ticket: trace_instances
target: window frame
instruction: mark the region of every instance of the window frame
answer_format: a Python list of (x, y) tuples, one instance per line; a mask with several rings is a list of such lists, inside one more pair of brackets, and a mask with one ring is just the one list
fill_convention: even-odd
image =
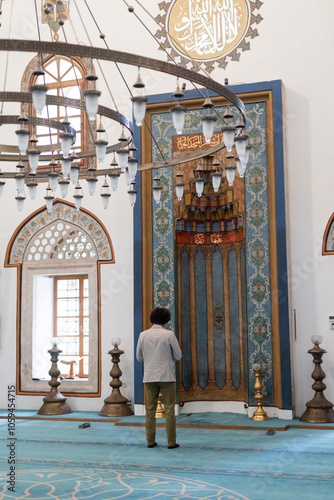
[[(74, 336), (79, 337), (79, 354), (78, 372), (74, 375), (80, 378), (88, 378), (88, 373), (84, 373), (84, 358), (88, 357), (89, 361), (89, 348), (88, 350), (88, 354), (84, 354), (84, 341), (87, 336), (89, 342), (89, 333), (85, 336), (84, 323), (84, 319), (88, 317), (89, 321), (89, 311), (87, 316), (84, 315), (84, 300), (87, 298), (84, 294), (84, 281), (87, 280), (89, 285), (89, 279), (88, 274), (78, 275), (67, 275), (61, 274), (53, 277), (53, 302), (54, 306), (53, 308), (54, 314), (53, 313), (54, 322), (54, 337), (62, 338), (63, 336), (58, 335), (58, 324), (57, 319), (66, 317), (58, 315), (58, 300), (62, 300), (62, 298), (58, 296), (58, 284), (60, 281), (79, 280), (79, 293), (78, 297), (72, 297), (79, 299), (79, 312), (78, 316), (72, 316), (79, 319), (79, 334)], [(67, 354), (63, 352), (60, 357), (73, 357), (78, 355)], [(90, 298), (88, 291), (88, 299)]]
[[(21, 325), (25, 330), (25, 342), (21, 343), (20, 389), (24, 393), (37, 393), (50, 392), (49, 378), (37, 380), (33, 379), (33, 351), (35, 357), (36, 345), (34, 330), (34, 316), (35, 312), (34, 297), (35, 291), (34, 280), (40, 276), (48, 277), (52, 280), (56, 276), (88, 275), (91, 298), (89, 306), (90, 327), (89, 350), (89, 369), (87, 378), (69, 380), (65, 379), (61, 381), (61, 393), (74, 395), (95, 394), (98, 390), (100, 381), (99, 376), (100, 370), (99, 363), (100, 349), (98, 293), (100, 285), (97, 274), (97, 262), (94, 258), (93, 262), (80, 262), (71, 264), (71, 271), (67, 275), (65, 267), (49, 265), (50, 266), (25, 263), (22, 267)], [(53, 346), (51, 340), (54, 336), (54, 332), (50, 331), (50, 334), (45, 336), (44, 344), (37, 346), (40, 352), (38, 356), (47, 360), (48, 371), (51, 366), (50, 356), (47, 351)], [(58, 370), (62, 366), (58, 360)], [(53, 317), (50, 322), (53, 326)]]
[[(85, 79), (84, 70), (77, 60), (71, 60), (65, 56), (51, 55), (43, 61), (43, 68), (46, 74), (50, 75), (55, 81), (53, 82), (47, 82), (48, 89), (57, 91), (56, 95), (61, 97), (65, 89), (72, 87), (79, 87), (80, 96), (77, 98), (80, 99), (83, 94), (85, 86)], [(73, 151), (79, 151), (84, 149), (86, 144), (86, 121), (84, 110), (76, 110), (77, 113), (69, 116), (69, 121), (73, 118), (80, 118), (81, 128), (76, 132), (80, 134), (81, 139), (79, 144), (72, 148)], [(38, 134), (36, 129), (36, 136), (37, 140), (46, 137), (50, 137), (50, 132), (52, 137), (56, 137), (56, 143), (60, 142), (59, 136), (61, 131), (54, 129), (48, 131), (47, 127), (42, 127), (46, 129), (46, 132), (42, 134)], [(61, 80), (73, 67), (80, 73), (80, 78), (77, 74), (78, 80)], [(51, 117), (61, 122), (65, 117), (65, 113), (62, 110), (63, 106), (52, 105), (57, 108), (57, 116)], [(62, 59), (71, 65), (62, 76), (60, 72), (60, 62)], [(52, 73), (46, 68), (54, 62), (56, 63), (57, 75)], [(43, 77), (39, 76), (32, 77), (31, 84), (44, 83), (38, 81)], [(31, 104), (30, 112), (36, 117), (36, 112)], [(84, 159), (75, 163), (81, 166), (84, 165)], [(43, 165), (39, 165), (39, 170), (43, 170)], [(56, 153), (61, 154), (60, 149)]]
[[(31, 266), (26, 256), (31, 240), (37, 236), (41, 230), (46, 230), (48, 226), (57, 222), (73, 224), (82, 230), (94, 241), (97, 254), (95, 260), (85, 261), (84, 267), (79, 261), (71, 266), (71, 274), (88, 274), (90, 283), (90, 351), (89, 381), (62, 380), (61, 392), (69, 396), (97, 398), (101, 396), (101, 266), (115, 263), (115, 258), (112, 241), (106, 228), (100, 220), (91, 212), (81, 207), (79, 214), (72, 203), (57, 198), (54, 202), (53, 216), (46, 216), (46, 206), (42, 207), (31, 214), (17, 227), (10, 239), (6, 251), (4, 267), (17, 271), (17, 280), (16, 349), (16, 394), (23, 395), (44, 395), (50, 391), (49, 380), (34, 381), (32, 377), (32, 309), (27, 302), (33, 297), (33, 288), (29, 274), (45, 276), (59, 275), (61, 271), (59, 266), (51, 264), (47, 269), (40, 260), (40, 265)], [(48, 370), (51, 365), (50, 356), (47, 351), (52, 347), (50, 334), (50, 339), (41, 351), (47, 356)]]

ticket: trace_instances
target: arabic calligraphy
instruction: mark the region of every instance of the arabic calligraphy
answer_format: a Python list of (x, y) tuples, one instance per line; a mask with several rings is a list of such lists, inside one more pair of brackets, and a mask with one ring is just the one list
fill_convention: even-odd
[(215, 234), (211, 234), (211, 243), (214, 244), (219, 244), (224, 242), (223, 235), (220, 233), (213, 233)]
[(174, 0), (167, 14), (166, 24), (170, 43), (177, 52), (183, 56), (197, 60), (208, 61), (222, 57), (235, 49), (246, 35), (250, 22), (250, 10), (249, 0)]
[(239, 241), (243, 241), (244, 237), (243, 228), (233, 231), (207, 234), (205, 233), (199, 233), (193, 234), (186, 232), (175, 232), (175, 239), (176, 243), (184, 245), (219, 245), (229, 243), (234, 243)]
[(201, 233), (200, 234), (196, 234), (194, 237), (194, 243), (199, 245), (204, 243), (205, 241), (205, 235)]
[(215, 132), (212, 136), (210, 143), (207, 143), (204, 138), (203, 134), (198, 134), (179, 136), (173, 136), (172, 140), (173, 142), (173, 151), (184, 150), (188, 150), (204, 148), (208, 148), (223, 142), (223, 134), (219, 132)]

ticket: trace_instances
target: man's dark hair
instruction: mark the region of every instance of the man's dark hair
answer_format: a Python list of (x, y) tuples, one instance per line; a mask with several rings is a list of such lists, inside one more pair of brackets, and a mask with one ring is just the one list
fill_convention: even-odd
[(150, 316), (150, 322), (153, 324), (164, 325), (169, 322), (171, 318), (171, 314), (169, 310), (165, 308), (159, 307), (157, 307), (151, 311)]

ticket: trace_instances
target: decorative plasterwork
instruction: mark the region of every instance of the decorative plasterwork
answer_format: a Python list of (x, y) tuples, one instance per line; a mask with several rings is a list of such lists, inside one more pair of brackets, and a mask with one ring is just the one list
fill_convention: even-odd
[(55, 200), (52, 212), (47, 212), (46, 208), (37, 211), (33, 217), (30, 216), (27, 220), (23, 222), (14, 236), (8, 248), (7, 257), (7, 265), (15, 265), (22, 264), (25, 252), (32, 238), (41, 230), (58, 220), (67, 221), (72, 225), (83, 229), (83, 231), (89, 235), (94, 245), (96, 252), (98, 261), (113, 261), (113, 251), (111, 242), (108, 234), (100, 222), (91, 214), (87, 211), (83, 210), (77, 211), (73, 205), (64, 202), (60, 200)]

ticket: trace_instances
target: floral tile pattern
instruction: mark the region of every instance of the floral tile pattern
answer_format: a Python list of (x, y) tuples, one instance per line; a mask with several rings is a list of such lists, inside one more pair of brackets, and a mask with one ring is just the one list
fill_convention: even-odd
[[(247, 128), (249, 143), (252, 147), (249, 164), (245, 176), (245, 230), (247, 302), (248, 354), (248, 379), (253, 380), (253, 363), (260, 363), (262, 367), (263, 379), (262, 377), (264, 399), (263, 403), (267, 405), (273, 404), (272, 336), (271, 317), (271, 302), (269, 244), (269, 223), (266, 130), (266, 102), (246, 104)], [(176, 287), (174, 272), (175, 272), (173, 232), (174, 234), (172, 179), (173, 172), (171, 166), (159, 171), (163, 188), (163, 192), (159, 206), (153, 200), (153, 292), (154, 306), (159, 305), (170, 308), (172, 315), (172, 329), (175, 324), (175, 301), (174, 294)], [(152, 114), (151, 123), (153, 134), (166, 160), (173, 155), (172, 137), (175, 133), (172, 121), (171, 113)], [(184, 134), (201, 133), (201, 116), (204, 112), (203, 108), (187, 111)], [(158, 147), (152, 141), (152, 160), (156, 161), (161, 159)], [(252, 382), (250, 382), (250, 403), (254, 404)], [(224, 113), (224, 108), (216, 108), (220, 115)], [(221, 125), (217, 119), (216, 130), (218, 131)], [(154, 171), (152, 177), (156, 176)]]

